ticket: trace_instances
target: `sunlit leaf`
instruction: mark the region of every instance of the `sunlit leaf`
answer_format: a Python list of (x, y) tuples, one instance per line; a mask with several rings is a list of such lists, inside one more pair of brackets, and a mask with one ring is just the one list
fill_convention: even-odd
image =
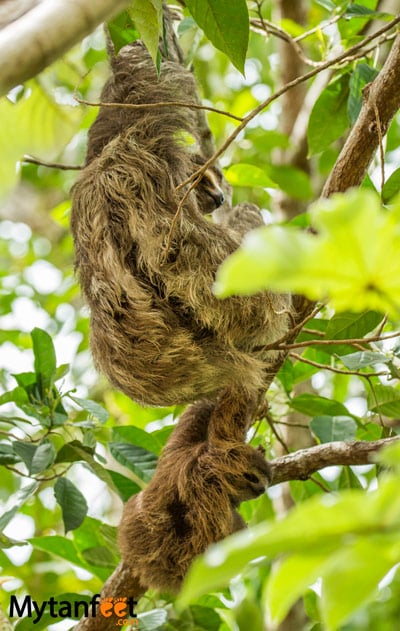
[(291, 227), (264, 227), (250, 233), (245, 239), (242, 247), (225, 261), (218, 272), (215, 290), (218, 295), (225, 296), (235, 293), (250, 293), (263, 289), (294, 292), (307, 295), (310, 299), (325, 299), (329, 296), (333, 306), (340, 311), (360, 311), (371, 310), (387, 312), (397, 318), (400, 308), (400, 235), (397, 228), (400, 212), (400, 203), (390, 211), (381, 210), (378, 198), (368, 190), (354, 190), (316, 203), (312, 209), (312, 219), (318, 235), (305, 234)]
[(237, 68), (242, 72), (244, 71), (244, 64), (248, 45), (249, 29), (249, 17), (247, 7), (245, 0), (237, 0), (233, 3), (228, 0), (187, 0), (186, 4), (193, 17), (213, 44), (217, 48), (226, 54)]
[(82, 114), (79, 108), (74, 108), (70, 106), (61, 106), (54, 101), (37, 82), (32, 81), (26, 84), (26, 88), (23, 98), (14, 104), (5, 97), (0, 100), (0, 118), (1, 122), (0, 137), (0, 153), (2, 157), (0, 164), (0, 197), (6, 195), (17, 182), (18, 176), (16, 162), (21, 160), (24, 154), (30, 154), (46, 160), (53, 160), (77, 130)]
[(276, 188), (277, 184), (271, 180), (265, 172), (260, 168), (250, 164), (242, 164), (234, 164), (226, 170), (224, 174), (228, 182), (233, 186), (253, 187), (272, 188)]
[(131, 18), (133, 23), (139, 32), (141, 37), (155, 64), (157, 60), (159, 37), (161, 33), (162, 19), (162, 0), (142, 0), (133, 4), (126, 10)]

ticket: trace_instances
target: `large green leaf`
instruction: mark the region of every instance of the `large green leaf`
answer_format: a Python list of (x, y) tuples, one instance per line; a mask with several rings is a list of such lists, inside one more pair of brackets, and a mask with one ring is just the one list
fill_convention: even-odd
[(17, 161), (21, 160), (24, 154), (32, 154), (46, 160), (53, 160), (77, 130), (82, 114), (79, 108), (74, 108), (70, 106), (61, 106), (54, 101), (37, 82), (32, 81), (27, 83), (24, 96), (14, 104), (4, 96), (0, 101), (0, 118), (1, 122), (0, 135), (0, 154), (2, 158), (0, 162), (0, 197), (9, 193), (18, 180), (18, 173), (16, 166)]
[(87, 513), (88, 508), (87, 503), (83, 495), (75, 485), (71, 481), (64, 477), (58, 479), (54, 487), (55, 496), (58, 503), (61, 506), (63, 519), (66, 533), (76, 528), (81, 524)]
[(127, 11), (139, 33), (155, 64), (157, 60), (159, 37), (161, 35), (162, 19), (162, 0), (140, 0), (140, 2), (135, 2), (129, 7)]
[(349, 413), (346, 407), (341, 403), (337, 401), (316, 395), (306, 393), (293, 398), (289, 403), (291, 408), (306, 415), (311, 416), (327, 415), (332, 416), (349, 416)]
[(240, 532), (211, 547), (205, 554), (194, 562), (185, 581), (178, 603), (180, 607), (186, 606), (193, 599), (209, 591), (222, 588), (231, 579), (242, 571), (250, 561), (264, 557), (274, 558), (282, 554), (299, 554), (303, 556), (315, 555), (329, 557), (344, 545), (351, 545), (352, 541), (377, 534), (388, 533), (389, 538), (400, 526), (400, 496), (397, 492), (398, 478), (394, 476), (386, 479), (378, 490), (367, 494), (360, 490), (343, 491), (338, 497), (315, 496), (299, 505), (284, 519), (274, 524), (263, 523), (249, 530)]
[(310, 155), (322, 152), (334, 141), (341, 137), (349, 125), (347, 110), (348, 86), (348, 76), (343, 76), (326, 87), (321, 94), (315, 103), (310, 116), (308, 130), (308, 143)]
[(140, 428), (133, 426), (118, 426), (112, 429), (112, 440), (116, 442), (126, 442), (143, 448), (157, 455), (159, 455), (163, 447), (163, 443), (159, 440), (155, 434), (147, 432)]
[(382, 192), (382, 198), (384, 203), (388, 203), (399, 193), (400, 189), (400, 167), (392, 173), (385, 183)]
[(400, 203), (395, 204), (390, 211), (383, 210), (376, 195), (369, 190), (352, 190), (345, 194), (337, 194), (326, 200), (321, 200), (312, 207), (311, 212), (317, 235), (306, 234), (292, 227), (269, 226), (253, 231), (246, 236), (241, 247), (223, 263), (218, 272), (215, 292), (222, 297), (237, 293), (252, 293), (264, 289), (301, 293), (314, 300), (330, 298), (333, 306), (339, 311), (352, 311), (359, 312), (369, 310), (387, 312), (397, 319), (400, 306), (400, 235), (397, 229), (400, 215)]
[(390, 386), (379, 385), (375, 385), (372, 390), (368, 393), (368, 406), (371, 411), (380, 413), (395, 419), (400, 416), (400, 390)]
[(328, 631), (336, 631), (360, 605), (373, 598), (379, 583), (394, 565), (400, 561), (400, 545), (398, 533), (391, 536), (383, 536), (379, 534), (357, 540), (352, 546), (344, 546), (336, 552), (332, 559), (328, 570), (323, 577), (321, 605), (322, 615)]
[(56, 355), (52, 339), (48, 333), (38, 328), (34, 328), (31, 333), (31, 337), (33, 342), (34, 362), (34, 368), (37, 376), (37, 380), (40, 385), (42, 396), (43, 397), (51, 390), (56, 372)]
[(348, 100), (348, 113), (351, 124), (354, 124), (358, 116), (362, 106), (362, 91), (366, 84), (372, 82), (379, 72), (376, 69), (364, 63), (359, 63), (352, 74), (349, 83), (350, 92)]
[(34, 482), (27, 485), (21, 489), (16, 494), (11, 497), (0, 516), (0, 531), (2, 531), (16, 514), (26, 501), (29, 498), (35, 493), (38, 487), (38, 482)]
[(357, 425), (353, 418), (346, 416), (326, 416), (317, 416), (313, 418), (310, 424), (310, 428), (313, 434), (318, 438), (321, 443), (326, 443), (334, 441), (345, 441), (354, 440), (357, 427)]
[(116, 460), (131, 470), (137, 475), (139, 479), (149, 483), (153, 475), (157, 464), (157, 456), (143, 448), (127, 443), (117, 443), (111, 442), (109, 445), (110, 451)]
[(242, 72), (244, 72), (244, 64), (248, 45), (249, 31), (249, 18), (247, 6), (245, 0), (235, 0), (235, 3), (228, 0), (187, 0), (186, 4), (193, 17), (213, 44), (217, 48), (226, 54), (235, 66)]

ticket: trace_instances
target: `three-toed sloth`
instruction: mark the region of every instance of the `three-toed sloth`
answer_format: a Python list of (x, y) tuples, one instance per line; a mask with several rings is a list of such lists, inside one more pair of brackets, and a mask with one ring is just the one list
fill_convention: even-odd
[(254, 448), (244, 443), (247, 422), (245, 402), (235, 393), (231, 393), (227, 390), (218, 402), (201, 401), (187, 408), (174, 430), (164, 450), (150, 484), (126, 503), (119, 529), (119, 545), (123, 558), (135, 582), (139, 581), (145, 591), (148, 587), (170, 592), (177, 591), (193, 559), (206, 550), (209, 545), (246, 526), (236, 509), (242, 501), (256, 498), (263, 493), (270, 480), (270, 468), (263, 455), (263, 450)]
[[(140, 108), (102, 107), (90, 131), (86, 165), (73, 189), (72, 228), (75, 245), (77, 267), (83, 292), (91, 311), (91, 346), (96, 366), (107, 375), (113, 385), (141, 404), (166, 406), (214, 397), (227, 387), (244, 386), (250, 394), (262, 389), (268, 367), (276, 357), (276, 351), (262, 352), (261, 347), (283, 336), (290, 325), (290, 297), (265, 292), (256, 295), (217, 299), (212, 289), (218, 267), (226, 257), (238, 248), (245, 232), (262, 224), (260, 213), (253, 204), (243, 204), (227, 209), (223, 223), (213, 223), (206, 215), (222, 202), (218, 169), (208, 170), (200, 183), (187, 197), (175, 222), (177, 210), (185, 191), (177, 187), (194, 173), (204, 159), (200, 152), (201, 140), (196, 117), (191, 109), (173, 104), (178, 101), (195, 102), (196, 86), (191, 72), (178, 63), (167, 61), (162, 63), (159, 78), (149, 55), (139, 42), (123, 48), (113, 62), (113, 73), (102, 94), (102, 101), (132, 104), (171, 102), (170, 106)], [(194, 151), (188, 141), (189, 136), (197, 141)]]

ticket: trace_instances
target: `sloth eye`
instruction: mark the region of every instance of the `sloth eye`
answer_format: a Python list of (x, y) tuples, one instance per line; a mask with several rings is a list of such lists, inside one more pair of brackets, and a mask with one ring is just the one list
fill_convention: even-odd
[(254, 474), (250, 473), (244, 473), (244, 478), (251, 483), (253, 483), (258, 484), (260, 481), (258, 477)]

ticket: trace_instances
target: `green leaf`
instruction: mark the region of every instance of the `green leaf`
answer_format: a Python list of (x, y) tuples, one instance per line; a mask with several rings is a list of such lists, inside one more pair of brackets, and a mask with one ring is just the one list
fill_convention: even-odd
[(272, 621), (276, 624), (281, 622), (285, 617), (290, 609), (309, 586), (316, 581), (320, 575), (321, 569), (327, 561), (327, 555), (315, 554), (311, 553), (306, 555), (292, 555), (288, 558), (275, 565), (268, 583), (266, 595), (266, 603), (271, 615)]
[(142, 0), (133, 4), (126, 10), (140, 34), (142, 40), (150, 54), (156, 66), (157, 60), (159, 37), (161, 33), (162, 19), (162, 0)]
[(117, 443), (111, 442), (109, 445), (110, 451), (114, 458), (121, 464), (122, 464), (131, 470), (142, 480), (146, 482), (150, 481), (154, 473), (157, 463), (157, 457), (152, 453), (143, 448), (132, 445), (128, 443)]
[(191, 14), (205, 34), (215, 47), (225, 53), (236, 67), (243, 73), (248, 44), (249, 32), (249, 17), (247, 7), (245, 0), (237, 0), (233, 3), (228, 0), (187, 0), (186, 4)]
[(46, 332), (38, 328), (34, 328), (31, 333), (31, 337), (33, 342), (33, 350), (35, 359), (34, 364), (34, 369), (37, 376), (37, 381), (40, 385), (42, 396), (45, 396), (52, 388), (56, 371), (56, 358), (54, 346), (50, 335)]
[(26, 390), (23, 387), (19, 386), (11, 390), (6, 392), (0, 396), (0, 405), (11, 402), (15, 402), (17, 404), (26, 404), (29, 400)]
[(78, 405), (85, 410), (96, 420), (101, 423), (105, 423), (109, 418), (109, 414), (105, 408), (101, 405), (91, 400), (79, 398), (70, 394), (67, 396)]
[(84, 445), (76, 440), (65, 444), (60, 450), (57, 455), (56, 462), (73, 462), (80, 461), (84, 462), (95, 475), (114, 491), (118, 491), (114, 486), (110, 472), (95, 460), (93, 456), (94, 452), (93, 448)]
[(400, 546), (397, 535), (391, 538), (377, 535), (356, 541), (353, 546), (346, 546), (338, 550), (331, 562), (329, 570), (323, 577), (321, 601), (322, 616), (329, 631), (337, 630), (363, 603), (373, 598), (380, 582), (387, 573), (400, 559)]
[(351, 124), (353, 125), (357, 119), (362, 106), (362, 91), (365, 85), (373, 81), (379, 72), (374, 68), (365, 63), (359, 63), (350, 77), (349, 86), (350, 91), (348, 101), (348, 113)]
[(54, 160), (77, 130), (82, 116), (80, 107), (60, 106), (49, 96), (38, 82), (32, 81), (26, 83), (23, 98), (14, 103), (5, 97), (0, 100), (0, 118), (2, 122), (0, 132), (0, 153), (2, 157), (0, 164), (0, 197), (9, 193), (18, 181), (19, 173), (15, 165), (25, 153), (38, 156), (45, 160)]
[(318, 416), (313, 418), (310, 424), (311, 430), (321, 443), (326, 443), (334, 441), (345, 441), (354, 440), (357, 427), (357, 425), (352, 417), (344, 416), (328, 416)]
[(2, 443), (0, 446), (0, 465), (5, 465), (14, 464), (20, 461), (20, 457), (14, 452), (12, 445)]
[(31, 463), (30, 473), (33, 474), (39, 473), (43, 471), (52, 465), (54, 461), (56, 456), (56, 452), (53, 444), (49, 441), (44, 441), (38, 445), (33, 455)]
[(400, 415), (400, 391), (390, 386), (374, 385), (373, 390), (368, 393), (368, 409), (373, 412), (378, 412), (394, 419)]
[(124, 11), (107, 24), (109, 33), (114, 46), (116, 56), (124, 46), (140, 38), (138, 31), (136, 30), (128, 11)]
[(277, 188), (277, 184), (270, 179), (264, 170), (260, 168), (250, 164), (239, 163), (231, 166), (227, 169), (224, 172), (225, 177), (232, 186), (272, 188)]
[(32, 463), (34, 455), (37, 449), (36, 445), (29, 442), (21, 441), (13, 441), (13, 448), (15, 452), (19, 457), (23, 461), (27, 468), (30, 475), (32, 471)]
[(386, 364), (390, 362), (390, 358), (382, 353), (369, 351), (358, 351), (358, 352), (347, 354), (349, 355), (341, 356), (340, 358), (345, 367), (353, 371), (359, 370), (366, 367), (373, 366), (377, 364)]
[(94, 452), (94, 448), (83, 445), (79, 440), (75, 440), (68, 443), (65, 443), (62, 448), (58, 452), (56, 458), (56, 463), (73, 462), (81, 461), (85, 461), (86, 456), (92, 456)]
[(339, 416), (344, 416), (348, 417), (349, 415), (348, 409), (341, 403), (324, 397), (306, 393), (296, 397), (289, 402), (290, 407), (295, 410), (309, 416), (323, 416), (327, 415), (332, 417)]
[(38, 487), (38, 483), (34, 482), (29, 484), (18, 491), (17, 494), (13, 495), (3, 510), (2, 514), (0, 516), (0, 531), (4, 530), (4, 529), (11, 520), (23, 505), (27, 499), (31, 497), (36, 491)]
[(79, 567), (83, 567), (85, 569), (89, 569), (89, 567), (78, 554), (78, 552), (72, 541), (62, 536), (55, 535), (51, 536), (35, 537), (28, 540), (34, 548), (54, 554), (62, 558)]
[(393, 16), (388, 13), (374, 11), (360, 4), (352, 3), (347, 7), (344, 17), (347, 19), (358, 18), (376, 18), (391, 19)]
[(400, 234), (396, 227), (400, 216), (400, 201), (389, 210), (383, 210), (376, 195), (371, 190), (349, 190), (346, 194), (337, 194), (328, 199), (321, 199), (311, 207), (312, 222), (317, 235), (306, 234), (290, 226), (285, 227), (270, 226), (251, 231), (245, 238), (241, 247), (224, 261), (217, 274), (215, 293), (222, 297), (238, 293), (244, 294), (266, 289), (282, 292), (288, 291), (303, 294), (313, 300), (330, 298), (333, 308), (339, 311), (364, 311), (368, 310), (385, 312), (397, 319), (400, 306)]
[(116, 442), (126, 442), (143, 448), (157, 455), (159, 455), (164, 445), (157, 437), (154, 433), (149, 433), (140, 428), (133, 426), (118, 426), (113, 428), (112, 433), (112, 440)]
[(88, 508), (87, 503), (83, 495), (71, 481), (64, 477), (63, 478), (59, 478), (54, 486), (54, 491), (57, 502), (61, 506), (64, 525), (66, 533), (76, 528), (81, 524), (87, 513)]
[(367, 494), (363, 491), (355, 490), (342, 491), (336, 498), (318, 495), (298, 505), (284, 519), (272, 524), (263, 523), (253, 528), (235, 534), (221, 542), (210, 547), (204, 555), (195, 560), (184, 582), (183, 588), (177, 601), (177, 606), (183, 608), (200, 595), (223, 587), (231, 579), (242, 571), (250, 561), (264, 557), (273, 558), (282, 554), (298, 554), (305, 556), (316, 555), (320, 556), (333, 554), (343, 546), (356, 539), (384, 531), (390, 533), (397, 530), (400, 525), (400, 497), (397, 492), (398, 479), (395, 475), (382, 481), (380, 489)]
[(382, 192), (382, 199), (385, 204), (389, 203), (400, 191), (400, 167), (393, 172), (385, 183)]
[(328, 324), (325, 335), (326, 339), (332, 339), (336, 340), (341, 339), (352, 339), (357, 338), (359, 339), (372, 332), (382, 321), (382, 314), (372, 311), (368, 311), (360, 314), (349, 312), (344, 312), (337, 314), (335, 314)]
[(94, 547), (86, 549), (81, 552), (82, 556), (86, 562), (90, 565), (95, 565), (99, 567), (110, 568), (114, 570), (118, 563), (118, 559), (113, 554), (110, 549), (104, 546), (96, 546)]
[(320, 95), (314, 105), (310, 116), (308, 128), (308, 139), (309, 155), (320, 153), (326, 149), (336, 140), (341, 137), (349, 125), (347, 110), (347, 101), (349, 92), (348, 85), (348, 77), (345, 75), (327, 86)]
[(287, 195), (295, 199), (304, 200), (309, 200), (314, 196), (309, 176), (302, 169), (287, 165), (273, 166), (275, 165), (269, 165), (266, 169), (269, 176)]
[(167, 611), (164, 609), (154, 609), (149, 611), (137, 614), (137, 618), (139, 621), (140, 630), (144, 631), (156, 631), (162, 628), (165, 624), (167, 620)]
[(334, 11), (338, 8), (337, 7), (332, 0), (315, 0), (316, 3), (324, 8), (329, 11)]
[(123, 502), (126, 502), (129, 498), (142, 490), (140, 486), (132, 480), (123, 475), (118, 472), (111, 470), (107, 470), (110, 476), (115, 487)]

